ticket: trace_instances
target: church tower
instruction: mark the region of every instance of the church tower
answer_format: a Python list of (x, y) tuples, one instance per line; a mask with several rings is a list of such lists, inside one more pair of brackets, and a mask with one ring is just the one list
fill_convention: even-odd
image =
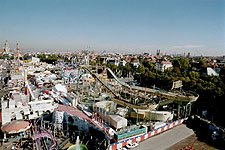
[(4, 48), (5, 54), (8, 54), (10, 49), (9, 50), (9, 45), (7, 40), (6, 40)]

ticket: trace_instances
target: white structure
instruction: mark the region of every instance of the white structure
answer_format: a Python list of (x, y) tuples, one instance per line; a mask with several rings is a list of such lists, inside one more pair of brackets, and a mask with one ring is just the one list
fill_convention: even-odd
[(64, 70), (63, 74), (61, 74), (62, 78), (64, 82), (64, 84), (68, 84), (77, 83), (77, 82), (79, 78), (78, 69), (74, 69), (70, 70)]
[(124, 60), (123, 60), (119, 62), (119, 66), (125, 66), (127, 62)]
[[(114, 128), (119, 129), (127, 126), (127, 119), (125, 119), (125, 118), (118, 115), (109, 115), (109, 117), (108, 122), (109, 122), (111, 126), (116, 127)], [(107, 119), (106, 120), (107, 122)]]
[(146, 112), (146, 119), (149, 120), (153, 120), (165, 122), (169, 121), (173, 119), (173, 114), (171, 112), (165, 111), (148, 111), (150, 112)]
[(55, 107), (54, 102), (55, 101), (51, 100), (35, 101), (27, 103), (22, 103), (21, 101), (17, 101), (10, 99), (7, 101), (2, 101), (2, 117), (0, 121), (3, 125), (8, 122), (12, 121), (14, 119), (18, 120), (23, 119), (34, 119), (41, 115), (45, 112), (50, 111), (48, 112), (53, 112), (56, 106)]
[(53, 113), (55, 120), (54, 120), (56, 124), (55, 126), (56, 128), (61, 130), (62, 129), (62, 125), (61, 125), (63, 122), (64, 112), (56, 111), (53, 112)]
[(134, 61), (136, 62), (131, 62), (131, 63), (134, 68), (138, 68), (140, 65), (139, 61)]
[(110, 113), (113, 108), (114, 110), (113, 102), (111, 101), (103, 101), (95, 103), (94, 109), (103, 120), (104, 120), (110, 125), (116, 128), (117, 129), (119, 129), (127, 126), (127, 119), (116, 114), (114, 114)]
[(94, 79), (91, 74), (87, 73), (85, 75), (84, 73), (81, 77), (83, 81), (83, 82), (88, 83), (94, 82)]
[(32, 64), (37, 65), (40, 63), (40, 58), (32, 57)]
[(211, 67), (207, 67), (207, 71), (206, 74), (212, 76), (218, 76), (218, 75)]
[(156, 70), (162, 71), (163, 72), (169, 68), (172, 68), (173, 66), (171, 62), (163, 61), (159, 62), (161, 63), (156, 63)]
[(137, 117), (141, 119), (151, 120), (165, 122), (169, 121), (173, 119), (173, 113), (168, 111), (157, 111), (141, 110), (135, 110), (135, 112), (130, 112), (130, 117), (134, 118), (138, 118)]
[(67, 93), (67, 91), (66, 86), (65, 86), (61, 84), (58, 84), (54, 86), (53, 89), (54, 91), (58, 92)]

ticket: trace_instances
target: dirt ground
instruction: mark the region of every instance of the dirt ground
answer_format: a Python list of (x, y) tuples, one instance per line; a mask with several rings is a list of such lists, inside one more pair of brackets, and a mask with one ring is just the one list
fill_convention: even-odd
[[(200, 141), (196, 135), (197, 134), (194, 134), (185, 139), (175, 144), (166, 150), (181, 150), (185, 149), (183, 148), (187, 146), (191, 146), (195, 149), (193, 150), (218, 150), (218, 149), (220, 150), (225, 149), (225, 147), (221, 147), (221, 145), (214, 147), (215, 146), (211, 146), (203, 141)], [(217, 147), (219, 148), (216, 148)]]

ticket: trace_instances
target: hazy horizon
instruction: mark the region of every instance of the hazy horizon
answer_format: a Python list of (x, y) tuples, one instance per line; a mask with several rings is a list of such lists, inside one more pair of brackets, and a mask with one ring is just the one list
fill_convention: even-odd
[(11, 49), (15, 49), (17, 41), (20, 45), (20, 48), (27, 51), (39, 51), (60, 52), (88, 50), (100, 53), (103, 51), (110, 52), (131, 53), (148, 53), (155, 54), (157, 49), (160, 49), (163, 54), (182, 54), (190, 52), (192, 56), (202, 55), (205, 56), (221, 56), (225, 55), (225, 0), (219, 0), (215, 1), (211, 0), (172, 0), (168, 1), (158, 0), (125, 0), (121, 1), (117, 0), (97, 0), (93, 1), (83, 0), (53, 0), (55, 1), (47, 0), (32, 1), (26, 0), (15, 1), (13, 0), (0, 0), (1, 11), (0, 16), (1, 20), (0, 29), (0, 48), (3, 48), (5, 41), (8, 40)]

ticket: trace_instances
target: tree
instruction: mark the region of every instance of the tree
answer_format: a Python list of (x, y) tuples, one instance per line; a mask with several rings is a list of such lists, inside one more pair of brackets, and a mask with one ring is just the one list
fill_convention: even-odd
[[(208, 109), (209, 112), (214, 113), (214, 116), (223, 116), (220, 114), (224, 114), (224, 110), (222, 106), (223, 106), (225, 94), (225, 67), (221, 69), (219, 76), (211, 76), (198, 74), (197, 72), (184, 72), (189, 67), (189, 61), (185, 58), (175, 58), (173, 62), (174, 66), (173, 71), (168, 71), (162, 72), (151, 69), (151, 63), (145, 60), (139, 62), (142, 63), (137, 70), (138, 73), (135, 74), (134, 78), (139, 82), (141, 86), (150, 88), (154, 83), (157, 87), (165, 89), (170, 89), (173, 81), (182, 80), (183, 86), (184, 91), (193, 91), (199, 94), (198, 100), (194, 103), (193, 112), (197, 113), (201, 111), (198, 110), (203, 110)], [(201, 65), (204, 69), (205, 65), (205, 62), (201, 61)], [(217, 112), (212, 110), (217, 109)], [(221, 120), (220, 117), (217, 121)]]
[(225, 84), (225, 67), (224, 67), (222, 68), (221, 68), (219, 76), (220, 76), (224, 84)]
[[(40, 57), (40, 61), (47, 62), (47, 63), (51, 63), (51, 64), (56, 61), (58, 60), (58, 56), (54, 54), (52, 55), (39, 54), (38, 57), (39, 59)], [(68, 59), (66, 56), (64, 59), (66, 62), (66, 59)]]
[(5, 59), (5, 57), (4, 56), (0, 56), (0, 59)]
[(181, 74), (180, 68), (178, 67), (173, 67), (173, 71), (177, 74)]
[(180, 58), (175, 58), (173, 61), (173, 66), (176, 67), (180, 68), (180, 69), (182, 72), (188, 69), (189, 65), (189, 60), (188, 59), (183, 57), (178, 57)]
[(139, 72), (137, 73), (144, 73), (145, 71), (145, 67), (141, 64), (140, 64), (137, 71)]
[(154, 70), (155, 72), (155, 65), (154, 65), (150, 62), (146, 60), (142, 61), (139, 62), (142, 64), (144, 64), (142, 65), (152, 71)]
[(202, 69), (206, 68), (206, 61), (201, 59), (200, 61), (199, 59), (199, 65), (200, 69)]
[(191, 79), (197, 79), (201, 76), (196, 72), (192, 71), (193, 72), (189, 72), (189, 75)]
[(132, 59), (131, 57), (131, 62), (135, 62), (137, 59), (133, 57)]

